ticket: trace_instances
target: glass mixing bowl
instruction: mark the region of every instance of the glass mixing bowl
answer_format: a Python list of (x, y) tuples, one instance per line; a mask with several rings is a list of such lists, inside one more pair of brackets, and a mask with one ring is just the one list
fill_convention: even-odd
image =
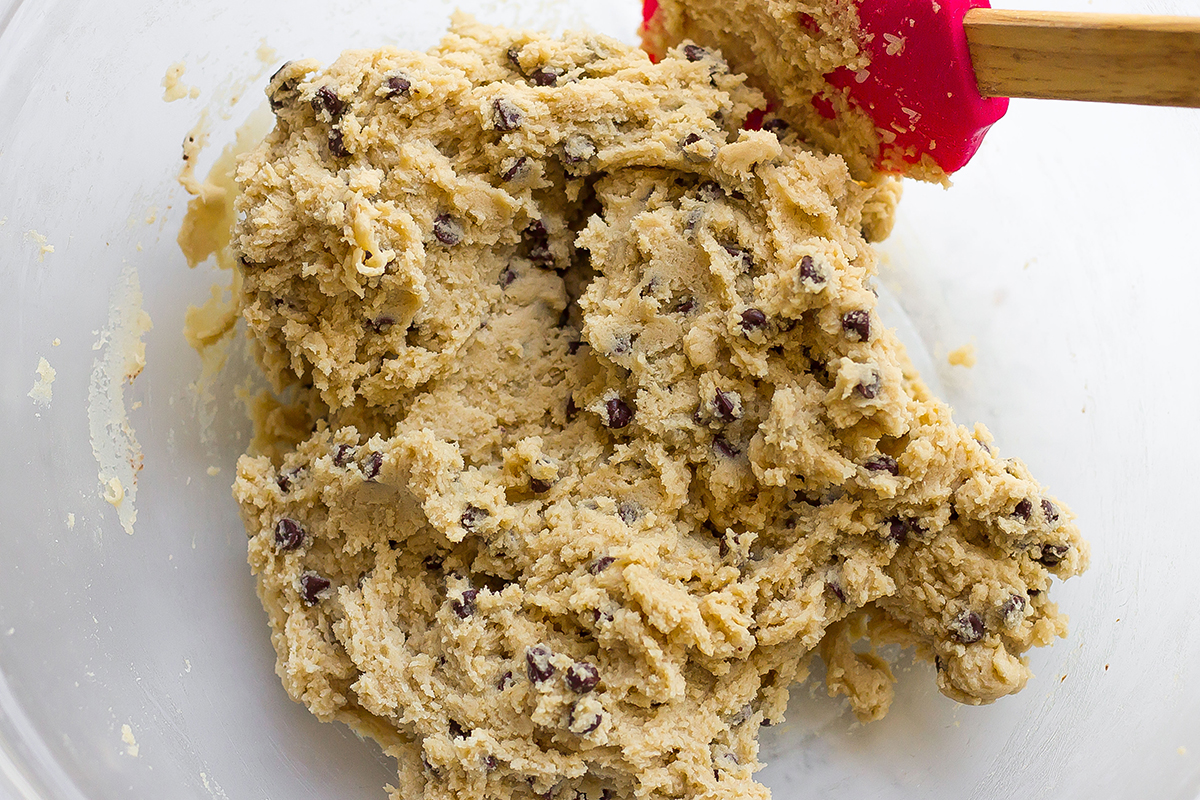
[[(451, 0), (349, 0), (335, 5), (297, 0), (113, 0), (0, 0), (0, 271), (8, 288), (0, 297), (0, 796), (19, 798), (379, 799), (392, 771), (387, 759), (344, 727), (319, 723), (285, 695), (276, 677), (266, 623), (244, 557), (244, 532), (228, 488), (248, 431), (234, 388), (248, 368), (238, 352), (206, 401), (193, 390), (202, 366), (181, 335), (183, 314), (223, 277), (210, 266), (188, 270), (174, 242), (187, 197), (174, 180), (183, 138), (207, 108), (214, 144), (201, 156), (201, 173), (261, 100), (264, 80), (283, 58), (313, 56), (329, 61), (343, 48), (390, 44), (423, 49), (435, 43), (451, 12)], [(779, 800), (832, 796), (883, 798), (1193, 798), (1200, 787), (1200, 604), (1193, 599), (1200, 562), (1200, 516), (1196, 512), (1200, 403), (1194, 317), (1200, 282), (1200, 111), (1017, 101), (951, 190), (909, 184), (882, 269), (886, 321), (899, 328), (962, 422), (988, 424), (1003, 454), (1020, 456), (1076, 513), (1094, 549), (1092, 571), (1054, 591), (1073, 621), (1069, 638), (1030, 656), (1037, 675), (1022, 693), (981, 709), (958, 706), (935, 691), (930, 667), (903, 661), (896, 703), (886, 720), (863, 727), (817, 684), (797, 689), (787, 723), (763, 732), (764, 779)], [(132, 536), (103, 497), (89, 437), (89, 386), (124, 273), (135, 268), (154, 327), (146, 336), (146, 371), (122, 392), (144, 454)], [(632, 42), (640, 14), (637, 1), (458, 2), (485, 21), (536, 27), (588, 26)], [(1195, 14), (1195, 0), (1056, 0), (1058, 9)], [(200, 98), (163, 103), (162, 76), (181, 59)], [(49, 407), (28, 397), (42, 357), (57, 371)], [(971, 369), (947, 364), (947, 351), (972, 342), (979, 362)]]

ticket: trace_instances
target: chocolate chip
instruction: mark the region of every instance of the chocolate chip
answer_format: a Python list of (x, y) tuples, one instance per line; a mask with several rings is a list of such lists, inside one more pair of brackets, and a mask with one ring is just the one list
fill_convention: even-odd
[(599, 728), (603, 721), (603, 714), (601, 710), (577, 703), (571, 710), (569, 729), (576, 734), (585, 735), (594, 731)]
[(500, 766), (498, 761), (493, 755), (485, 755), (482, 760), (484, 768), (488, 771), (495, 771)]
[(459, 244), (465, 235), (462, 224), (448, 214), (441, 214), (434, 220), (433, 232), (436, 239), (444, 245), (451, 246)]
[(360, 466), (364, 479), (368, 481), (373, 481), (378, 475), (381, 469), (383, 461), (383, 455), (377, 451), (369, 455), (361, 464)]
[(862, 399), (875, 399), (882, 388), (881, 378), (878, 373), (873, 373), (872, 379), (867, 382), (863, 382), (856, 385), (854, 390)]
[(767, 323), (767, 318), (764, 312), (756, 308), (750, 308), (741, 313), (741, 326), (746, 333), (763, 328)]
[(506, 182), (511, 181), (519, 177), (523, 177), (528, 171), (527, 167), (529, 159), (525, 156), (520, 156), (514, 160), (510, 166), (501, 175), (502, 180)]
[(594, 560), (588, 567), (588, 572), (593, 575), (597, 575), (612, 565), (616, 560), (610, 556), (603, 556)]
[(311, 102), (315, 113), (319, 114), (323, 111), (328, 112), (333, 120), (337, 120), (344, 112), (346, 104), (340, 98), (331, 86), (322, 86), (314, 95)]
[(489, 516), (489, 512), (482, 508), (472, 505), (467, 505), (464, 510), (460, 518), (460, 523), (463, 528), (469, 531), (475, 531), (481, 522)]
[(800, 265), (800, 273), (802, 280), (808, 280), (815, 284), (823, 284), (826, 278), (816, 266), (813, 257), (806, 255), (801, 258)]
[(1063, 561), (1067, 556), (1069, 552), (1069, 547), (1065, 545), (1045, 544), (1041, 548), (1041, 555), (1036, 560), (1046, 566), (1052, 567), (1057, 565)]
[(335, 128), (331, 130), (328, 139), (328, 146), (330, 151), (335, 157), (342, 158), (347, 158), (350, 154), (345, 145), (342, 130)]
[(468, 733), (458, 722), (451, 718), (448, 722), (448, 728), (450, 735), (454, 738), (467, 738)]
[(553, 484), (552, 482), (531, 477), (529, 483), (530, 491), (536, 494), (543, 494), (549, 491)]
[(509, 61), (518, 71), (522, 71), (519, 58), (521, 47), (513, 46), (508, 49), (506, 54)]
[(740, 398), (736, 393), (717, 390), (713, 402), (714, 413), (720, 421), (728, 423), (735, 421), (738, 417), (737, 410)]
[(948, 627), (948, 631), (953, 638), (963, 644), (972, 644), (982, 639), (984, 634), (984, 623), (978, 614), (970, 610), (960, 612), (951, 622)]
[(615, 397), (608, 400), (605, 405), (606, 417), (607, 415), (606, 424), (608, 428), (618, 429), (626, 427), (631, 423), (634, 416), (634, 411), (620, 397)]
[(1027, 522), (1031, 516), (1032, 510), (1032, 504), (1030, 500), (1026, 498), (1017, 503), (1013, 512), (1013, 516)]
[(593, 690), (599, 682), (599, 671), (594, 665), (584, 662), (574, 662), (567, 670), (564, 677), (565, 683), (570, 690), (583, 695)]
[(333, 463), (339, 467), (345, 467), (354, 457), (357, 449), (347, 444), (340, 444), (335, 447), (333, 454)]
[(830, 591), (835, 596), (839, 602), (845, 604), (847, 600), (844, 590), (837, 581), (827, 581), (825, 585), (826, 590)]
[(1027, 602), (1025, 596), (1018, 594), (1013, 594), (1000, 605), (998, 611), (1003, 623), (1007, 627), (1012, 627), (1019, 623), (1023, 615)]
[(619, 505), (617, 511), (619, 518), (627, 525), (631, 525), (640, 519), (642, 515), (642, 509), (636, 502), (624, 502)]
[(772, 118), (762, 124), (761, 129), (772, 132), (779, 136), (786, 132), (789, 128), (788, 123), (779, 118)]
[(497, 682), (497, 689), (502, 691), (509, 687), (513, 686), (515, 682), (512, 671), (506, 671), (499, 679)]
[(899, 476), (899, 469), (897, 461), (891, 456), (881, 454), (871, 457), (864, 463), (864, 467), (870, 471), (881, 471), (889, 473), (894, 476)]
[(908, 536), (910, 529), (909, 523), (899, 518), (894, 517), (885, 521), (883, 525), (883, 535), (885, 539), (899, 545), (904, 543)]
[(676, 313), (687, 314), (691, 313), (698, 306), (695, 298), (689, 295), (683, 297), (676, 303), (672, 309), (672, 311)]
[(292, 488), (293, 484), (299, 473), (299, 469), (286, 472), (280, 472), (276, 479), (276, 483), (282, 493), (286, 493)]
[(713, 450), (723, 457), (730, 459), (736, 458), (739, 453), (739, 449), (726, 440), (724, 436), (718, 434), (713, 438), (712, 445)]
[[(565, 410), (565, 415), (567, 422), (573, 421), (577, 416), (578, 412), (578, 408), (575, 403), (573, 397), (568, 397)], [(569, 352), (573, 355), (577, 352), (578, 348), (572, 349), (568, 347)], [(574, 342), (570, 344), (579, 344)]]
[(509, 267), (507, 267), (500, 273), (499, 280), (499, 284), (501, 288), (506, 288), (512, 284), (517, 277), (517, 273)]
[(871, 333), (870, 316), (868, 311), (859, 309), (848, 312), (842, 317), (841, 323), (844, 332), (851, 341), (868, 341)]
[(686, 59), (691, 62), (697, 62), (709, 57), (709, 52), (704, 48), (695, 44), (688, 44), (683, 47), (683, 52)]
[(473, 615), (475, 610), (474, 601), (478, 595), (478, 590), (474, 589), (465, 589), (458, 598), (451, 599), (450, 605), (455, 614), (461, 619), (465, 619)]
[(684, 230), (689, 233), (693, 232), (703, 219), (704, 213), (703, 208), (697, 207), (687, 212), (684, 221)]
[(544, 67), (536, 69), (527, 76), (531, 82), (538, 86), (554, 86), (557, 82), (558, 78), (563, 74), (562, 70), (552, 67)]
[(524, 114), (516, 104), (505, 98), (497, 98), (493, 103), (493, 123), (496, 130), (503, 132), (510, 132), (520, 128), (524, 121)]
[(411, 80), (405, 75), (398, 74), (389, 77), (385, 83), (386, 90), (384, 95), (389, 98), (393, 98), (399, 96), (406, 98), (410, 97), (412, 84)]
[(367, 321), (366, 325), (373, 329), (375, 333), (380, 334), (386, 333), (392, 327), (396, 324), (395, 318), (386, 314), (384, 314)]
[(527, 649), (526, 653), (527, 669), (529, 680), (534, 683), (541, 683), (550, 678), (557, 670), (551, 662), (552, 652), (546, 645), (537, 645)]
[(300, 547), (305, 537), (304, 529), (295, 521), (286, 517), (280, 519), (276, 526), (274, 539), (277, 549), (284, 551), (294, 550)]
[(564, 162), (569, 165), (576, 165), (588, 161), (596, 156), (598, 151), (594, 142), (589, 138), (581, 134), (575, 134), (566, 138), (563, 143), (563, 152)]
[(1043, 513), (1047, 522), (1052, 524), (1059, 519), (1059, 513), (1055, 505), (1049, 499), (1042, 499), (1040, 503)]
[(314, 572), (305, 572), (300, 577), (300, 581), (301, 595), (305, 603), (310, 606), (316, 604), (320, 598), (320, 595), (330, 588), (331, 584), (330, 580), (321, 576)]
[(705, 181), (698, 186), (696, 192), (697, 198), (703, 202), (711, 202), (716, 200), (725, 196), (723, 188), (717, 183), (713, 181)]
[(700, 142), (703, 137), (698, 133), (693, 132), (689, 134), (680, 141), (680, 147), (685, 148), (690, 145)]

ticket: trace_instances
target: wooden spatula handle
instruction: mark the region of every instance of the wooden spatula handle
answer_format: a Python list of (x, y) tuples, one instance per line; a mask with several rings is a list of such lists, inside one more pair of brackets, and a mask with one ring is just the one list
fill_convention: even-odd
[(1200, 17), (1187, 17), (1015, 11), (980, 8), (967, 12), (964, 23), (979, 91), (984, 96), (1078, 100), (1151, 105), (1200, 107)]

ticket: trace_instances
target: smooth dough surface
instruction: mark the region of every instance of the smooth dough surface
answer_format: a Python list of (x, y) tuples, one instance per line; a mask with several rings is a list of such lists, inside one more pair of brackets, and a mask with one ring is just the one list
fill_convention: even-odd
[(816, 150), (782, 128), (746, 131), (741, 124), (764, 100), (712, 50), (683, 45), (652, 65), (644, 53), (599, 36), (572, 33), (561, 39), (483, 26), (460, 16), (442, 44), (427, 54), (389, 50), (347, 52), (326, 70), (309, 61), (286, 64), (268, 87), (278, 126), (238, 167), (240, 306), (280, 400), (259, 400), (259, 439), (240, 463), (235, 486), (285, 688), (323, 720), (340, 719), (378, 740), (399, 765), (394, 798), (768, 797), (754, 777), (759, 725), (781, 721), (790, 687), (820, 653), (831, 692), (844, 693), (863, 720), (885, 713), (894, 678), (871, 644), (898, 640), (936, 663), (939, 689), (963, 703), (986, 703), (1022, 688), (1030, 674), (1021, 653), (1065, 634), (1065, 620), (1048, 597), (1051, 579), (1081, 572), (1088, 555), (1068, 512), (1014, 459), (999, 458), (982, 429), (965, 430), (920, 382), (893, 333), (875, 315), (873, 239), (885, 236), (899, 192), (891, 179), (853, 180), (843, 158)]

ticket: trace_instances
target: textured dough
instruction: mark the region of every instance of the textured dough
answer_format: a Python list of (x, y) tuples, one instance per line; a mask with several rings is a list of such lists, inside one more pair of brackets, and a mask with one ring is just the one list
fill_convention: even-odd
[(570, 34), (561, 40), (478, 25), (460, 16), (441, 46), (427, 54), (391, 50), (348, 52), (323, 71), (313, 61), (286, 64), (268, 86), (278, 126), (238, 168), (240, 302), (266, 372), (287, 402), (261, 398), (256, 446), (240, 462), (235, 486), (285, 688), (322, 719), (340, 719), (378, 740), (399, 765), (394, 798), (767, 797), (755, 780), (758, 725), (781, 721), (790, 687), (820, 652), (831, 692), (845, 693), (861, 719), (881, 717), (891, 698), (892, 674), (870, 642), (901, 641), (937, 663), (939, 689), (961, 702), (985, 703), (1021, 688), (1030, 674), (1020, 654), (1065, 633), (1065, 620), (1046, 594), (1052, 580), (1082, 571), (1087, 554), (1069, 515), (1016, 460), (998, 458), (981, 427), (969, 432), (922, 386), (894, 335), (878, 321), (870, 282), (877, 260), (865, 237), (886, 232), (898, 193), (892, 180), (854, 181), (842, 157), (821, 153), (784, 131), (740, 129), (762, 99), (713, 52), (682, 47), (653, 65), (643, 53), (599, 36)]

